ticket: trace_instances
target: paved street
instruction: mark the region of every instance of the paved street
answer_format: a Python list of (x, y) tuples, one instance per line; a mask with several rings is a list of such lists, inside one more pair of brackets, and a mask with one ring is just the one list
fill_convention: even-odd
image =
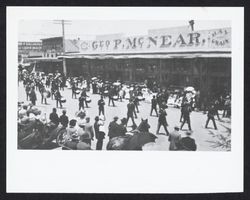
[[(211, 147), (214, 145), (209, 141), (215, 141), (217, 137), (213, 137), (210, 133), (212, 132), (215, 134), (226, 134), (227, 128), (231, 129), (231, 124), (229, 118), (223, 118), (223, 121), (218, 121), (216, 116), (216, 121), (218, 128), (217, 132), (213, 128), (212, 120), (210, 122), (208, 130), (204, 128), (207, 116), (201, 112), (191, 112), (191, 124), (193, 132), (192, 137), (196, 140), (197, 146), (197, 151), (220, 151), (225, 149)], [(116, 107), (108, 106), (108, 98), (105, 98), (105, 104), (106, 102), (105, 109), (106, 119), (105, 123), (106, 135), (108, 132), (108, 124), (112, 121), (114, 116), (118, 116), (120, 118), (126, 117), (127, 107), (128, 100), (123, 100), (123, 102), (115, 101)], [(63, 104), (63, 109), (58, 108), (57, 112), (59, 116), (62, 114), (62, 110), (66, 108), (69, 119), (75, 118), (75, 114), (78, 110), (78, 99), (71, 99), (71, 90), (66, 88), (61, 92), (62, 96), (66, 98), (67, 102)], [(151, 105), (146, 102), (140, 102), (138, 117), (135, 121), (138, 126), (142, 118), (148, 118), (151, 127), (149, 131), (155, 134), (157, 127), (157, 122), (158, 118), (154, 116), (149, 116)], [(180, 109), (169, 107), (167, 110), (167, 119), (169, 126), (168, 128), (169, 132), (173, 131), (173, 127), (176, 125), (180, 126), (179, 118), (180, 120)], [(56, 107), (56, 100), (47, 99), (48, 105), (41, 104), (41, 97), (40, 93), (36, 90), (37, 98), (37, 107), (44, 113), (46, 113), (47, 119), (49, 121), (49, 115), (52, 111), (52, 108)], [(86, 108), (87, 114), (91, 119), (91, 122), (94, 123), (94, 119), (98, 114), (98, 109), (97, 102), (101, 96), (97, 95), (94, 95), (89, 92), (88, 94), (91, 98), (90, 108)], [(18, 101), (22, 101), (26, 102), (26, 96), (24, 88), (20, 83), (19, 88)], [(103, 150), (106, 150), (106, 145), (108, 141), (108, 137), (106, 137), (103, 146)], [(184, 132), (188, 128), (186, 123), (181, 132), (182, 135), (185, 135)], [(91, 144), (92, 149), (95, 149), (96, 141), (95, 139)], [(163, 133), (165, 132), (162, 126), (159, 133)], [(132, 125), (132, 121), (129, 121), (128, 126)], [(129, 126), (128, 130), (132, 129)], [(167, 142), (166, 145), (170, 145)]]

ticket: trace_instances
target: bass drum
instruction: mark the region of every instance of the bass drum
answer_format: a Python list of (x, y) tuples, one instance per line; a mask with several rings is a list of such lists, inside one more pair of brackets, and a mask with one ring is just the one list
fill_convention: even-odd
[(117, 101), (118, 100), (118, 96), (113, 96), (113, 100)]
[(61, 103), (66, 103), (66, 100), (63, 96), (61, 99)]
[(91, 101), (91, 100), (88, 96), (86, 99), (87, 104), (88, 103), (92, 102)]

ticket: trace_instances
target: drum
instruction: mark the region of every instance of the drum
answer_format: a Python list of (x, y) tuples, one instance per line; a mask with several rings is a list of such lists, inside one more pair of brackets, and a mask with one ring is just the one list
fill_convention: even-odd
[(137, 97), (139, 101), (144, 101), (146, 99), (142, 96), (139, 96)]
[(63, 96), (61, 99), (61, 103), (66, 103), (66, 100)]
[(80, 90), (76, 90), (75, 92), (76, 94), (80, 94)]
[(92, 102), (91, 101), (91, 100), (88, 96), (86, 99), (87, 104), (88, 103)]
[(117, 101), (118, 100), (118, 96), (113, 96), (113, 100)]
[(109, 93), (107, 89), (106, 91), (105, 89), (104, 94), (108, 94)]

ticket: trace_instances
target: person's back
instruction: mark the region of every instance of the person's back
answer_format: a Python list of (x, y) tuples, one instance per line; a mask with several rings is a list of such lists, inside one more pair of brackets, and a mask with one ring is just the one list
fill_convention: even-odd
[(169, 150), (178, 150), (179, 146), (179, 144), (181, 137), (180, 133), (176, 130), (178, 128), (176, 127), (174, 131), (170, 133), (169, 138), (170, 139), (168, 139), (170, 143)]
[(192, 151), (196, 151), (197, 147), (194, 139), (189, 137), (183, 137), (183, 139), (182, 137), (180, 141), (181, 149), (181, 150)]
[(93, 139), (94, 135), (93, 131), (93, 127), (90, 123), (86, 123), (85, 126), (85, 131), (89, 136), (90, 139)]
[(159, 116), (159, 120), (158, 118), (159, 122), (160, 122), (164, 123), (166, 120), (166, 116), (167, 114), (165, 110), (161, 109)]
[(134, 112), (135, 106), (132, 102), (127, 105), (129, 115), (130, 114), (132, 114)]
[(151, 101), (151, 103), (153, 108), (156, 108), (157, 104), (157, 101), (154, 97)]
[(108, 136), (111, 138), (115, 137), (119, 134), (117, 134), (119, 130), (119, 125), (115, 122), (117, 121), (112, 121), (111, 123), (110, 121), (109, 128)]
[(68, 117), (64, 114), (60, 116), (60, 121), (63, 126), (66, 127), (68, 126), (68, 121), (69, 123)]
[(56, 125), (60, 124), (59, 123), (59, 118), (57, 114), (58, 113), (52, 112), (50, 115), (50, 121)]

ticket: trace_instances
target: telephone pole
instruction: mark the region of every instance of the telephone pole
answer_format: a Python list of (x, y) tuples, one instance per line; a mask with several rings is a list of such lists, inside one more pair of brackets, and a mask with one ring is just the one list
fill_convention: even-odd
[[(69, 25), (71, 21), (67, 20), (54, 20), (55, 22), (55, 24), (61, 24), (62, 26), (62, 32), (63, 48), (63, 56), (66, 56), (65, 55), (66, 51), (65, 50), (65, 25)], [(64, 57), (63, 58), (63, 72), (65, 76), (67, 76), (67, 72), (66, 61), (65, 57)]]

